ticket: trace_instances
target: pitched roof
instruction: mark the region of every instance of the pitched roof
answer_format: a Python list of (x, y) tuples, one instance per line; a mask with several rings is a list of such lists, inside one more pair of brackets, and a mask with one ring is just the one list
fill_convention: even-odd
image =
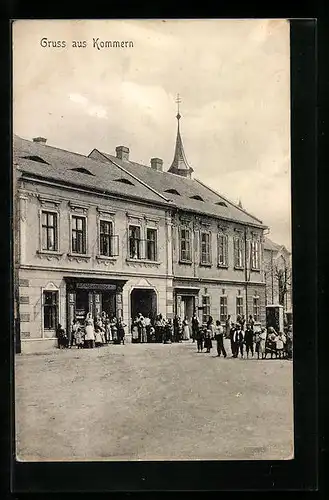
[(178, 124), (176, 142), (173, 162), (172, 163), (168, 171), (169, 172), (176, 174), (186, 175), (190, 176), (193, 171), (193, 168), (189, 166), (185, 154), (181, 136), (180, 131), (179, 123), (180, 115), (177, 115)]
[(264, 239), (264, 250), (267, 250), (277, 252), (282, 248), (282, 245), (280, 245), (274, 242), (270, 239), (266, 237)]
[(151, 189), (144, 185), (143, 182), (132, 176), (128, 172), (124, 173), (121, 169), (113, 165), (109, 167), (102, 162), (80, 154), (31, 141), (14, 136), (13, 153), (13, 159), (20, 171), (35, 176), (68, 183), (72, 185), (78, 186), (116, 195), (165, 204), (167, 203), (166, 198), (156, 193)]
[[(113, 166), (118, 165), (128, 172), (137, 177), (149, 186), (172, 201), (176, 207), (183, 209), (238, 222), (264, 227), (261, 221), (236, 205), (223, 196), (196, 179), (192, 179), (171, 173), (157, 171), (148, 166), (130, 161), (125, 161), (106, 153), (94, 149), (90, 154), (111, 162)], [(179, 193), (179, 195), (167, 192), (174, 189)], [(203, 201), (192, 198), (194, 196), (201, 197)]]

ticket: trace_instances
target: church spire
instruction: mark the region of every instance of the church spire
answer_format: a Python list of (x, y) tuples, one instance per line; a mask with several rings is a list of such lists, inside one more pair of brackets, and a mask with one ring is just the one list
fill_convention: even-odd
[(191, 174), (194, 170), (189, 165), (186, 158), (180, 133), (180, 121), (181, 117), (179, 105), (182, 101), (178, 93), (176, 101), (177, 105), (177, 116), (176, 114), (177, 122), (177, 133), (175, 150), (174, 157), (173, 161), (168, 171), (169, 172), (178, 175), (186, 177), (191, 178)]

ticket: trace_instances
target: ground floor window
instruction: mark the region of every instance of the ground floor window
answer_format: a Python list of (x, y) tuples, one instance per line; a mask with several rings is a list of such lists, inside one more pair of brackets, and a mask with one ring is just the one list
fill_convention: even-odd
[(57, 326), (58, 322), (58, 291), (43, 291), (44, 325), (44, 330), (55, 330)]
[(225, 322), (227, 318), (227, 296), (221, 296), (220, 299), (220, 320), (221, 322)]
[(243, 297), (239, 296), (237, 297), (236, 298), (236, 316), (239, 317), (243, 316)]
[(260, 320), (260, 301), (259, 296), (254, 296), (253, 299), (253, 312), (254, 320), (257, 322), (261, 321)]
[(203, 296), (202, 299), (203, 313), (202, 317), (202, 321), (203, 323), (207, 323), (209, 319), (210, 315), (210, 296)]

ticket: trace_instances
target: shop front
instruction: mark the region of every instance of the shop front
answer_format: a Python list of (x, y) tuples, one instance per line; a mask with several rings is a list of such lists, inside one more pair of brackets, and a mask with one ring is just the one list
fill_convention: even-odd
[(110, 318), (114, 316), (118, 318), (123, 316), (122, 299), (122, 294), (125, 280), (114, 280), (86, 279), (66, 277), (67, 313), (67, 331), (70, 332), (72, 323), (75, 317), (79, 322), (83, 323), (88, 313), (91, 313), (94, 318), (103, 312), (107, 313)]

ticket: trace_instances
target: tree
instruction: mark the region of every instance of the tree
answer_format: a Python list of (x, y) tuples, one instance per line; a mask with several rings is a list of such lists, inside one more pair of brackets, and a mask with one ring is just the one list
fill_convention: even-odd
[(291, 271), (290, 267), (285, 258), (281, 254), (279, 261), (275, 266), (274, 274), (276, 279), (278, 283), (279, 301), (279, 305), (284, 305), (286, 295), (291, 284)]

